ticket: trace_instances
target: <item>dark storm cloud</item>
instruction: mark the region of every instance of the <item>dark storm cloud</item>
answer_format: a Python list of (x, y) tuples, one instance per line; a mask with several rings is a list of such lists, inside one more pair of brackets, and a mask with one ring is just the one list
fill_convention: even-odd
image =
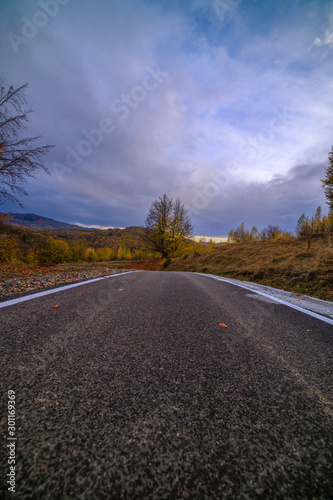
[[(295, 26), (293, 21), (300, 11), (295, 3), (288, 16), (270, 4), (272, 16), (264, 35), (257, 23), (263, 8), (262, 2), (239, 2), (222, 18), (212, 2), (197, 0), (192, 2), (136, 1), (20, 0), (0, 3), (2, 65), (7, 83), (17, 86), (28, 81), (27, 101), (33, 112), (27, 135), (43, 135), (42, 143), (56, 144), (47, 160), (52, 176), (40, 174), (26, 186), (31, 197), (24, 199), (24, 212), (33, 212), (71, 222), (125, 226), (143, 223), (151, 201), (165, 192), (184, 201), (194, 220), (196, 233), (222, 235), (242, 221), (260, 226), (272, 222), (290, 228), (299, 214), (324, 202), (320, 182), (331, 141), (332, 117), (329, 111), (332, 101), (331, 9), (323, 2), (305, 7), (309, 16)], [(220, 180), (217, 189), (208, 187), (217, 176)], [(4, 209), (15, 211), (18, 207), (6, 205)]]
[[(249, 182), (238, 182), (231, 185), (225, 190), (221, 187), (210, 200), (202, 198), (202, 204), (207, 203), (203, 209), (196, 212), (193, 218), (200, 234), (207, 234), (207, 227), (212, 229), (211, 234), (215, 236), (226, 234), (230, 229), (235, 228), (243, 221), (249, 229), (254, 225), (260, 230), (270, 224), (277, 225), (286, 230), (293, 232), (298, 219), (303, 212), (310, 217), (319, 204), (325, 211), (325, 200), (320, 179), (324, 176), (325, 164), (316, 165), (298, 165), (292, 168), (284, 175), (278, 175), (267, 183)], [(205, 221), (201, 215), (204, 214)]]

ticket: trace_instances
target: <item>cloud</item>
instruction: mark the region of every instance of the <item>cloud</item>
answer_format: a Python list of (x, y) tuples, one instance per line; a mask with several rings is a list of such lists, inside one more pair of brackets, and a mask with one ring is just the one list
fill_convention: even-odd
[[(109, 226), (91, 225), (86, 225), (76, 222), (72, 222), (72, 224), (85, 228), (96, 229), (106, 230), (109, 229), (114, 229), (114, 227), (113, 226)], [(117, 228), (120, 229), (125, 229), (123, 228)]]
[[(198, 234), (225, 235), (227, 230), (242, 222), (244, 212), (254, 224), (278, 223), (295, 224), (291, 219), (316, 204), (314, 196), (322, 200), (320, 181), (312, 196), (310, 205), (295, 183), (291, 167), (302, 164), (306, 172), (325, 163), (332, 144), (332, 89), (331, 58), (319, 59), (315, 50), (306, 50), (317, 37), (316, 47), (330, 47), (332, 31), (326, 31), (320, 2), (303, 7), (294, 1), (288, 11), (272, 2), (234, 2), (234, 13), (223, 21), (217, 16), (213, 0), (156, 2), (127, 0), (119, 2), (78, 3), (71, 1), (60, 7), (57, 14), (15, 53), (6, 35), (9, 31), (21, 34), (23, 16), (32, 21), (39, 4), (31, 1), (16, 0), (0, 7), (1, 43), (3, 65), (8, 83), (18, 85), (29, 81), (28, 103), (34, 110), (27, 135), (43, 135), (43, 143), (56, 144), (47, 161), (53, 172), (50, 177), (41, 173), (27, 185), (30, 197), (24, 200), (24, 210), (63, 220), (78, 221), (84, 225), (125, 226), (143, 223), (151, 201), (166, 192), (174, 198), (179, 197), (192, 209)], [(220, 195), (207, 198), (204, 209), (196, 210), (194, 200), (196, 193), (209, 195), (209, 187), (216, 177), (223, 179)], [(147, 68), (167, 74), (159, 83), (147, 74)], [(307, 188), (307, 179), (298, 172), (299, 185)], [(300, 193), (296, 200), (289, 200), (295, 193)]]
[(318, 47), (323, 45), (323, 43), (320, 38), (316, 38), (313, 43), (313, 46)]
[(318, 47), (320, 47), (326, 45), (333, 47), (333, 29), (331, 32), (328, 30), (327, 30), (323, 39), (322, 41), (320, 38), (316, 38), (313, 43), (313, 46)]
[[(296, 165), (284, 175), (277, 175), (268, 182), (248, 182), (240, 181), (233, 183), (224, 190), (222, 184), (215, 192), (215, 196), (198, 198), (197, 210), (193, 210), (193, 200), (189, 207), (197, 232), (204, 233), (205, 221), (209, 220), (210, 234), (214, 236), (226, 236), (229, 230), (236, 227), (243, 221), (247, 227), (257, 226), (258, 230), (271, 224), (277, 225), (289, 231), (294, 231), (297, 220), (303, 212), (307, 215), (312, 215), (319, 204), (325, 209), (325, 200), (320, 179), (324, 177), (325, 164)], [(210, 193), (214, 193), (213, 188)]]

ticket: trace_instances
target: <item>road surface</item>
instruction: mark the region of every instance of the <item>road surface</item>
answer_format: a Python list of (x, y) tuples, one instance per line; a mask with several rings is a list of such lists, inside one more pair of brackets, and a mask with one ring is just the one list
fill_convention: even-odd
[[(1, 491), (10, 499), (6, 478), (9, 471), (8, 456), (15, 457), (14, 498), (49, 499), (201, 499), (330, 499), (333, 494), (333, 404), (332, 371), (333, 329), (331, 325), (252, 292), (208, 277), (184, 273), (158, 272), (136, 272), (106, 279), (13, 305), (0, 309), (0, 338), (3, 446), (4, 454)], [(14, 391), (16, 407), (15, 442), (7, 438), (7, 391)], [(7, 441), (15, 446), (6, 448)]]

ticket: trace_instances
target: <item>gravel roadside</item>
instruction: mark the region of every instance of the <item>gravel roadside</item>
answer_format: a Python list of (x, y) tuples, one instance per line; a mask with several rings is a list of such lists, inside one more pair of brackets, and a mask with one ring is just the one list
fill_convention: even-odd
[(106, 266), (98, 267), (88, 267), (68, 265), (50, 266), (46, 268), (29, 268), (9, 267), (0, 269), (0, 302), (30, 293), (43, 290), (57, 287), (63, 285), (87, 280), (127, 271), (132, 269), (111, 268)]

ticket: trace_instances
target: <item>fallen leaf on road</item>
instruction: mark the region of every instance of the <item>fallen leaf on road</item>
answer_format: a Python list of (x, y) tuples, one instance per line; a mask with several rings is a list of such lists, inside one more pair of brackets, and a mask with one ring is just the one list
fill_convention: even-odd
[(222, 323), (218, 324), (222, 327), (228, 328), (228, 326)]
[(54, 305), (56, 306), (51, 306), (56, 309), (59, 308), (59, 305)]
[(307, 332), (311, 332), (313, 330), (307, 329)]
[(324, 402), (326, 404), (333, 405), (333, 403), (329, 401), (323, 397), (321, 397), (322, 402)]
[(123, 291), (123, 289), (119, 289), (119, 291)]

